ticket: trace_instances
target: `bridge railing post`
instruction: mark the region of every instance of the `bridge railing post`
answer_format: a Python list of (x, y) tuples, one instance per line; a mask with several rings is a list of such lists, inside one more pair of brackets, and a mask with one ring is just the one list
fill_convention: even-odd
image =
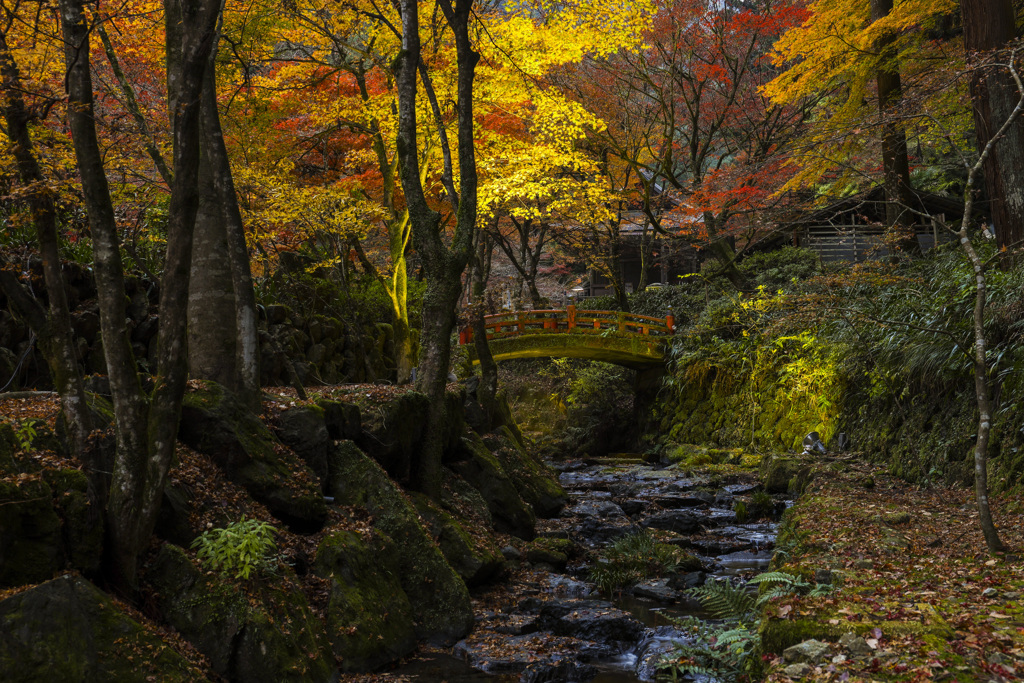
[(567, 317), (567, 331), (572, 331), (575, 329), (576, 321), (576, 310), (575, 305), (569, 304), (566, 309)]
[(517, 315), (517, 320), (518, 332), (521, 334), (525, 331), (525, 313), (521, 311)]
[(674, 315), (670, 312), (665, 319), (669, 334), (674, 334), (675, 328)]
[(623, 312), (619, 312), (617, 316), (617, 322), (618, 332), (623, 333), (626, 331), (626, 314)]

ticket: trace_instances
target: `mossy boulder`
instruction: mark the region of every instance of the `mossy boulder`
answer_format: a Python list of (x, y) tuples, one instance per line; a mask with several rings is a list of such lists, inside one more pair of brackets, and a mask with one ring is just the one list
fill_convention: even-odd
[(361, 432), (361, 413), (359, 407), (353, 403), (325, 399), (321, 398), (316, 403), (322, 410), (326, 428), (331, 439), (335, 440), (346, 439), (354, 440), (358, 438)]
[(327, 459), (332, 442), (326, 423), (324, 409), (316, 405), (297, 405), (283, 410), (278, 414), (277, 431), (278, 438), (298, 455), (313, 471), (323, 483), (327, 478)]
[(269, 683), (331, 680), (335, 668), (322, 622), (312, 612), (294, 577), (286, 576), (271, 580), (251, 579), (243, 586), (217, 573), (201, 571), (182, 549), (171, 544), (164, 544), (146, 573), (146, 581), (154, 591), (158, 609), (166, 620), (201, 652), (209, 658), (214, 671), (230, 680), (248, 683)]
[(526, 559), (532, 563), (542, 563), (550, 565), (558, 570), (564, 570), (569, 559), (575, 553), (577, 549), (573, 542), (567, 539), (543, 537), (536, 539), (529, 544), (526, 550)]
[(330, 580), (330, 596), (326, 615), (328, 638), (342, 670), (347, 672), (372, 670), (410, 653), (416, 646), (416, 634), (413, 609), (401, 584), (398, 557), (401, 551), (384, 533), (375, 530), (368, 539), (350, 531), (337, 531), (324, 538), (318, 547), (315, 564), (317, 574)]
[(766, 491), (770, 493), (785, 493), (798, 494), (802, 492), (813, 478), (812, 461), (807, 458), (784, 455), (765, 455), (761, 462), (760, 469), (760, 477)]
[(124, 613), (102, 592), (86, 580), (76, 576), (63, 576), (0, 601), (0, 679), (8, 683), (34, 683), (40, 681), (59, 681), (63, 683), (90, 683), (96, 681), (184, 683), (207, 680), (205, 674), (191, 665), (152, 631)]
[(0, 479), (0, 586), (13, 586), (49, 580), (63, 564), (61, 521), (55, 510), (51, 487), (39, 476), (29, 476), (22, 478), (10, 478)]
[(521, 439), (507, 426), (502, 426), (495, 434), (484, 437), (484, 443), (493, 454), (512, 481), (522, 499), (532, 507), (538, 517), (548, 518), (557, 516), (568, 502), (568, 495), (558, 481), (553, 471), (544, 463), (522, 446)]
[(355, 440), (360, 449), (381, 465), (391, 478), (401, 482), (409, 481), (412, 471), (412, 464), (421, 444), (428, 418), (429, 404), (426, 395), (411, 391), (399, 395), (384, 404), (362, 411), (362, 430)]
[(61, 532), (62, 548), (65, 565), (89, 574), (99, 571), (102, 560), (104, 533), (103, 514), (90, 501), (88, 493), (88, 479), (81, 470), (66, 468), (57, 470), (44, 470), (43, 477), (52, 491), (54, 508), (61, 521)]
[(489, 450), (479, 435), (468, 429), (462, 438), (461, 460), (449, 463), (451, 469), (481, 493), (491, 513), (496, 530), (514, 535), (530, 541), (535, 535), (536, 516), (532, 508), (524, 502), (514, 482), (505, 471), (497, 457)]
[[(0, 586), (15, 586), (49, 580), (59, 570), (70, 567), (86, 573), (98, 572), (102, 555), (103, 521), (101, 512), (93, 508), (88, 496), (88, 482), (86, 476), (78, 469), (42, 469), (32, 458), (18, 459), (12, 469), (0, 469)], [(4, 435), (0, 432), (0, 452), (3, 452)], [(18, 457), (10, 450), (12, 461)]]
[(421, 523), (415, 508), (381, 467), (350, 441), (340, 441), (332, 451), (329, 461), (330, 476), (329, 491), (338, 504), (363, 507), (374, 517), (373, 526), (392, 539), (401, 550), (397, 557), (400, 582), (416, 615), (416, 637), (450, 643), (464, 636), (472, 627), (473, 615), (468, 592), (464, 582), (446, 561), (441, 551)]
[(497, 543), (486, 526), (472, 525), (472, 534), (463, 523), (429, 498), (421, 494), (413, 494), (413, 501), (428, 530), (437, 543), (447, 561), (468, 586), (480, 585), (496, 577), (504, 567), (505, 559)]
[(230, 479), (243, 487), (258, 501), (264, 504), (275, 516), (292, 526), (304, 530), (320, 527), (325, 519), (327, 511), (320, 484), (312, 470), (291, 450), (279, 442), (262, 422), (237, 399), (218, 385), (207, 381), (202, 389), (191, 391), (184, 397), (179, 432), (181, 442), (208, 456), (223, 469)]

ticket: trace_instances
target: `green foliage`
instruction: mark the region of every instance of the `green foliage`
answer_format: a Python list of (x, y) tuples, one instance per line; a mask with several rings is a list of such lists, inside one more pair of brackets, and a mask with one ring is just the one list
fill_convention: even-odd
[(767, 492), (763, 491), (757, 491), (752, 496), (748, 511), (752, 518), (757, 519), (773, 516), (775, 511), (775, 502)]
[(538, 372), (541, 377), (552, 383), (554, 390), (552, 398), (556, 403), (564, 405), (566, 410), (566, 426), (564, 430), (563, 451), (596, 455), (609, 452), (617, 446), (626, 446), (634, 426), (632, 422), (634, 397), (632, 371), (617, 365), (567, 358), (552, 360)]
[(28, 452), (32, 450), (34, 442), (38, 434), (36, 428), (37, 421), (32, 419), (21, 421), (13, 419), (4, 418), (3, 421), (8, 423), (12, 428), (19, 447), (22, 451)]
[(680, 675), (706, 675), (722, 681), (751, 680), (759, 678), (763, 669), (760, 653), (760, 639), (757, 626), (757, 618), (761, 610), (772, 601), (789, 595), (819, 595), (830, 590), (828, 586), (814, 586), (797, 575), (775, 571), (756, 575), (748, 584), (760, 586), (760, 595), (754, 595), (746, 586), (734, 584), (727, 580), (712, 581), (686, 592), (696, 597), (718, 623), (712, 623), (692, 617), (676, 620), (677, 625), (691, 632), (692, 639), (676, 643), (675, 649), (662, 660), (661, 666), (676, 681)]
[(733, 506), (733, 510), (736, 516), (737, 522), (741, 524), (747, 521), (749, 514), (745, 502), (741, 500), (736, 500)]
[(658, 542), (648, 531), (645, 530), (616, 539), (606, 550), (602, 558), (590, 568), (590, 579), (603, 594), (611, 596), (615, 592), (645, 579), (665, 575), (685, 566), (694, 564), (696, 559), (678, 547)]
[(781, 249), (753, 254), (747, 257), (739, 264), (738, 269), (753, 285), (773, 290), (790, 288), (798, 281), (807, 279), (818, 272), (818, 254), (810, 249), (787, 246)]
[(277, 532), (272, 524), (243, 516), (242, 520), (230, 524), (226, 527), (208, 530), (194, 540), (191, 547), (197, 550), (197, 557), (205, 568), (236, 578), (247, 579), (254, 574), (269, 574), (274, 572), (280, 557), (275, 553), (276, 545), (274, 538)]

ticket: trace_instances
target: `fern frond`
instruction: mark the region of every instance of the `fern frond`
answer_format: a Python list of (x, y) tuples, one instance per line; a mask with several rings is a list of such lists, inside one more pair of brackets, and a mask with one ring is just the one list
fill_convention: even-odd
[(710, 581), (702, 586), (691, 589), (687, 592), (701, 602), (714, 618), (723, 619), (741, 619), (753, 611), (756, 606), (756, 598), (742, 587), (738, 587), (726, 580), (720, 581)]

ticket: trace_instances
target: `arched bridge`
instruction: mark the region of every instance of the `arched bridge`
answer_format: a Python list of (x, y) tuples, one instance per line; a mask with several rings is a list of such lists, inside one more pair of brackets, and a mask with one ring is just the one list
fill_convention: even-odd
[[(664, 364), (664, 343), (675, 331), (673, 315), (660, 318), (613, 311), (579, 310), (571, 305), (564, 310), (535, 310), (505, 313), (485, 316), (485, 326), (491, 352), (496, 361), (520, 358), (551, 357), (574, 357), (607, 362), (637, 369), (649, 368)], [(460, 344), (467, 346), (470, 359), (475, 364), (479, 363), (473, 343), (473, 329), (468, 327), (460, 331)]]

